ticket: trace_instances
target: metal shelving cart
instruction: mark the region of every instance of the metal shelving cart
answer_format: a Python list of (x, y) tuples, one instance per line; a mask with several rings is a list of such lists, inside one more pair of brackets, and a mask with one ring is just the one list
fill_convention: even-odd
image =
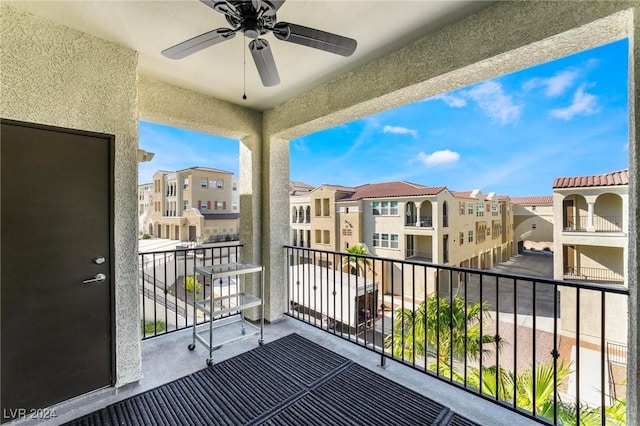
[[(196, 340), (209, 349), (209, 357), (206, 361), (208, 366), (213, 365), (213, 351), (224, 344), (254, 335), (260, 334), (259, 345), (263, 345), (264, 333), (264, 266), (245, 263), (231, 263), (227, 264), (196, 267), (195, 273), (211, 279), (212, 287), (210, 297), (202, 300), (197, 300), (194, 291), (193, 342), (188, 346), (189, 350), (195, 350)], [(238, 280), (235, 293), (225, 295), (215, 296), (213, 286), (215, 280), (227, 277), (238, 276), (260, 272), (260, 296), (245, 293), (244, 280)], [(224, 326), (217, 327), (216, 334), (223, 334), (219, 332), (224, 328), (231, 329), (231, 333), (226, 333), (226, 338), (214, 341), (214, 322), (214, 318), (234, 312), (240, 313), (219, 322), (224, 322)], [(196, 319), (198, 310), (202, 311), (208, 319), (208, 338), (201, 336), (197, 331), (198, 324)], [(260, 307), (259, 327), (246, 321), (244, 310), (255, 307)]]

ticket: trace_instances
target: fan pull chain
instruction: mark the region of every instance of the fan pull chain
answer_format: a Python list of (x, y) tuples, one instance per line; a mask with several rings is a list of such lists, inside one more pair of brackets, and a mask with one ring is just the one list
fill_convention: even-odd
[(247, 100), (246, 91), (246, 49), (243, 42), (242, 47), (243, 45), (243, 96), (243, 100)]

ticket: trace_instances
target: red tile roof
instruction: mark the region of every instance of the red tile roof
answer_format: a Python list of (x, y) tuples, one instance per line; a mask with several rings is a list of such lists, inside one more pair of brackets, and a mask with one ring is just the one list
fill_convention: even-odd
[(556, 178), (553, 184), (553, 188), (572, 188), (583, 187), (606, 186), (628, 185), (629, 181), (629, 173), (628, 169), (599, 175), (568, 177), (560, 177)]
[(532, 205), (553, 204), (553, 196), (531, 196), (527, 197), (517, 197), (511, 198), (511, 203), (513, 204)]
[(394, 197), (416, 196), (435, 195), (446, 189), (444, 186), (438, 187), (429, 187), (402, 181), (397, 181), (393, 182), (388, 182), (372, 184), (366, 184), (352, 188), (354, 194), (339, 201), (353, 201), (363, 199), (389, 198)]

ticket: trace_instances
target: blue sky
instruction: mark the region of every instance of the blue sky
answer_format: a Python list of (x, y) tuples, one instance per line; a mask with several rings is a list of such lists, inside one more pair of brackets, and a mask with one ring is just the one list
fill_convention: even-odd
[[(514, 196), (550, 194), (554, 177), (604, 173), (628, 167), (628, 158), (627, 39), (387, 111), (296, 139), (291, 141), (291, 179), (317, 185), (328, 183), (350, 186), (383, 181), (404, 180), (430, 186), (446, 186), (453, 190), (479, 189)], [(238, 141), (140, 122), (140, 147), (157, 154), (152, 162), (140, 164), (140, 182), (151, 182), (150, 174), (157, 169), (175, 170), (195, 165), (214, 167), (238, 173)]]

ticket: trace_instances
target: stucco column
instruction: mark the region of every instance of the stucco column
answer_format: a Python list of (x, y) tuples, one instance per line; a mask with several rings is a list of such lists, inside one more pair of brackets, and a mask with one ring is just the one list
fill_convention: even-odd
[(587, 200), (588, 212), (588, 217), (586, 230), (589, 232), (595, 232), (594, 217), (594, 208), (595, 202), (590, 200)]
[[(248, 263), (261, 264), (261, 206), (262, 195), (261, 190), (261, 170), (262, 166), (261, 137), (254, 135), (241, 138), (239, 146), (239, 163), (240, 175), (238, 188), (239, 192), (240, 227), (239, 234), (243, 246), (241, 250), (241, 260)], [(244, 277), (247, 291), (253, 294), (257, 294), (260, 283), (258, 274), (251, 274)], [(258, 318), (258, 312), (250, 311), (247, 316), (252, 319)]]
[(284, 248), (289, 242), (289, 230), (288, 215), (283, 213), (282, 208), (288, 208), (290, 187), (289, 172), (289, 140), (268, 136), (268, 131), (265, 131), (262, 153), (263, 157), (262, 178), (262, 246), (262, 264), (266, 266), (265, 291), (266, 295), (265, 310), (265, 319), (272, 322), (281, 319), (287, 309), (287, 286), (286, 261)]
[(640, 338), (639, 315), (640, 295), (638, 288), (640, 261), (640, 238), (637, 231), (640, 224), (640, 186), (637, 181), (640, 177), (640, 141), (637, 137), (640, 133), (640, 7), (634, 7), (633, 12), (633, 29), (629, 38), (630, 57), (629, 62), (629, 160), (630, 165), (629, 200), (629, 229), (636, 232), (629, 232), (628, 256), (629, 314), (627, 382), (627, 395), (632, 396), (627, 399), (627, 424), (640, 424), (640, 404), (638, 398), (640, 394), (640, 377), (638, 371), (640, 367)]
[(420, 226), (420, 206), (419, 204), (415, 204), (416, 208), (416, 226)]

